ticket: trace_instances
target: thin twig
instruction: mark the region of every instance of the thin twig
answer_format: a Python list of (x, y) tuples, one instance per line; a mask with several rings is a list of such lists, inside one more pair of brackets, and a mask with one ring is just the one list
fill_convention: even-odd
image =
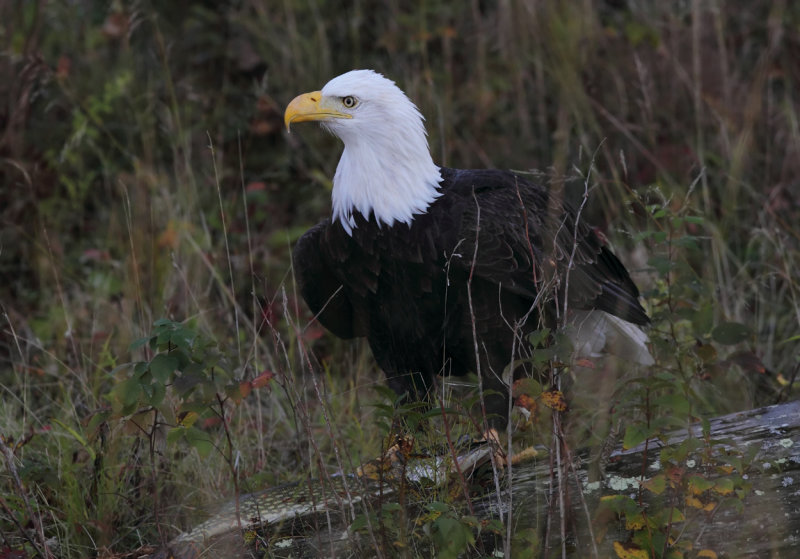
[[(483, 378), (481, 368), (479, 345), (478, 341), (475, 316), (472, 295), (472, 282), (478, 253), (480, 226), (480, 205), (473, 189), (472, 195), (476, 206), (476, 222), (475, 241), (469, 275), (467, 282), (467, 292), (474, 351), (476, 360), (476, 372), (478, 379), (478, 387), (479, 399), (481, 407), (482, 421), (484, 432), (488, 434), (489, 429), (483, 389)], [(499, 479), (499, 470), (496, 457), (494, 451), (490, 455), (493, 473), (493, 479), (495, 486), (495, 493), (497, 498), (498, 510), (502, 510), (502, 494)]]
[[(236, 300), (235, 286), (232, 261), (224, 206), (221, 191), (219, 174), (216, 159), (216, 153), (213, 142), (209, 133), (207, 131), (208, 142), (208, 146), (211, 153), (211, 158), (218, 198), (219, 209), (225, 246), (229, 275), (230, 288), (233, 300)], [(234, 313), (234, 324), (236, 332), (237, 349), (237, 353), (240, 363), (242, 363), (241, 339), (239, 323), (239, 304), (233, 305)]]

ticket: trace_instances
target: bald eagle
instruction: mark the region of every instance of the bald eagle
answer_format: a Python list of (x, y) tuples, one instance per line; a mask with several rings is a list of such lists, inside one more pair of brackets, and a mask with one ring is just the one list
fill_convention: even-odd
[(293, 267), (301, 294), (320, 322), (336, 336), (346, 339), (365, 337), (392, 390), (418, 400), (425, 396), (436, 376), (480, 371), (484, 387), (492, 389), (484, 404), (490, 417), (505, 418), (509, 393), (502, 374), (509, 364), (535, 350), (528, 341), (531, 332), (569, 322), (572, 342), (580, 355), (595, 354), (606, 346), (627, 360), (647, 365), (652, 363), (642, 328), (650, 322), (638, 299), (640, 293), (622, 263), (568, 204), (552, 199), (546, 186), (528, 176), (505, 170), (463, 170), (436, 166), (431, 156), (422, 114), (394, 82), (371, 70), (353, 70), (331, 80), (320, 90), (297, 96), (286, 108), (285, 125), (314, 120), (343, 141), (344, 149), (333, 179), (332, 215), (305, 233), (293, 249)]

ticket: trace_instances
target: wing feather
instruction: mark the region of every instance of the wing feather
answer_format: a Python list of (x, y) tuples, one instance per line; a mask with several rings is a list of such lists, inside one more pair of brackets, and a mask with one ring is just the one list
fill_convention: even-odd
[[(570, 308), (585, 310), (599, 309), (638, 325), (648, 324), (649, 320), (638, 300), (639, 292), (622, 263), (603, 243), (593, 229), (583, 222), (576, 223), (576, 214), (568, 204), (551, 200), (546, 187), (511, 172), (492, 170), (452, 171), (453, 190), (460, 193), (465, 202), (459, 232), (464, 244), (462, 265), (470, 267), (475, 274), (501, 285), (505, 289), (532, 299), (542, 290), (552, 285), (558, 300), (563, 300), (563, 290), (567, 288), (567, 300)], [(479, 247), (475, 253), (475, 241)]]
[(292, 253), (292, 258), (295, 277), (301, 293), (311, 311), (323, 326), (340, 338), (347, 339), (364, 335), (355, 325), (353, 309), (345, 291), (331, 268), (328, 254), (321, 248), (330, 220), (324, 220), (309, 230), (298, 240)]

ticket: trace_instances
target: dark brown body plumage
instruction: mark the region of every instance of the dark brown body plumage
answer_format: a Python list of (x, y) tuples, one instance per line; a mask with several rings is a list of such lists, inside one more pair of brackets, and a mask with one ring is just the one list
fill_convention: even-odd
[[(416, 215), (411, 224), (379, 225), (359, 214), (351, 237), (338, 222), (323, 221), (300, 237), (293, 254), (295, 273), (304, 299), (323, 325), (340, 338), (366, 337), (379, 366), (385, 371), (390, 386), (400, 394), (407, 391), (412, 398), (422, 398), (437, 374), (462, 374), (476, 370), (473, 318), (485, 386), (506, 393), (499, 376), (512, 358), (512, 346), (527, 351), (525, 334), (544, 325), (554, 327), (564, 307), (564, 290), (568, 309), (599, 309), (638, 325), (648, 324), (648, 318), (638, 301), (638, 291), (621, 262), (606, 248), (590, 227), (576, 221), (575, 213), (563, 204), (551, 202), (546, 188), (512, 172), (493, 170), (459, 170), (442, 168), (441, 195), (424, 214)], [(487, 411), (503, 416), (507, 400), (498, 394), (487, 401)], [(516, 331), (518, 344), (514, 344), (515, 324), (525, 321)], [(472, 298), (472, 310), (469, 303), (468, 284)]]

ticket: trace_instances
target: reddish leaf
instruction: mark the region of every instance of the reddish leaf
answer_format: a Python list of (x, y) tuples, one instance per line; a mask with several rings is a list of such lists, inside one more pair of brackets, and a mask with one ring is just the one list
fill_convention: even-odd
[(523, 408), (533, 413), (536, 409), (537, 405), (536, 400), (527, 394), (522, 394), (515, 399), (515, 405), (518, 407)]
[(675, 484), (679, 484), (682, 480), (685, 473), (685, 469), (680, 467), (671, 467), (666, 470), (666, 474), (670, 480)]
[(21, 549), (17, 550), (12, 549), (9, 547), (5, 546), (0, 549), (0, 559), (26, 559), (30, 556), (25, 551)]
[(59, 80), (63, 80), (67, 79), (70, 75), (72, 63), (70, 58), (62, 54), (59, 58), (57, 62), (56, 77)]
[(222, 421), (220, 417), (214, 416), (205, 419), (202, 423), (202, 428), (205, 429), (219, 425)]
[(80, 262), (96, 261), (101, 262), (110, 261), (110, 253), (106, 250), (99, 249), (95, 248), (91, 248), (83, 251), (80, 257)]
[(246, 192), (250, 192), (261, 191), (266, 190), (266, 183), (259, 181), (255, 181), (247, 184), (246, 188)]
[(123, 13), (115, 12), (117, 13), (110, 13), (107, 17), (102, 27), (102, 32), (106, 37), (116, 39), (124, 36), (127, 32), (130, 22), (128, 16)]
[(239, 383), (239, 391), (241, 398), (245, 398), (249, 395), (253, 388), (252, 381), (246, 381)]
[(743, 351), (737, 351), (728, 358), (720, 363), (721, 366), (726, 367), (732, 364), (739, 366), (744, 371), (749, 373), (764, 374), (768, 371), (760, 359), (760, 358), (750, 351), (745, 350)]
[(170, 221), (165, 230), (161, 232), (156, 241), (159, 248), (175, 249), (178, 245), (178, 234), (174, 227), (172, 222)]
[(274, 373), (270, 371), (263, 371), (261, 374), (250, 381), (250, 386), (254, 389), (261, 388), (269, 385), (274, 377)]

